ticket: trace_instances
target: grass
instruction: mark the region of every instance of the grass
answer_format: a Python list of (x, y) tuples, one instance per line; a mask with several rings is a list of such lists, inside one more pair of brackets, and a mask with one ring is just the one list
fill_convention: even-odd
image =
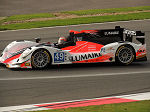
[(17, 21), (26, 20), (38, 18), (48, 18), (55, 17), (53, 14), (49, 13), (41, 13), (37, 14), (33, 14), (21, 15), (16, 15), (8, 17), (3, 20), (3, 21), (7, 22), (5, 21)]
[[(54, 13), (42, 13), (38, 14), (20, 15), (16, 15), (8, 17), (1, 17), (0, 22), (0, 30), (11, 30), (24, 29), (37, 28), (46, 27), (57, 26), (72, 25), (83, 24), (98, 23), (109, 22), (120, 21), (135, 20), (150, 19), (150, 6), (145, 6), (141, 7), (136, 7), (122, 8), (104, 9), (94, 9), (88, 10), (72, 11), (58, 12), (61, 13), (66, 13), (70, 15), (73, 14), (79, 15), (75, 18), (65, 18), (65, 14), (63, 19), (61, 18), (55, 18), (56, 17)], [(52, 18), (54, 19), (49, 20), (37, 21), (39, 20), (33, 21), (24, 21), (26, 20), (35, 19), (37, 18)], [(96, 16), (93, 14), (99, 14), (102, 13), (109, 13), (111, 14), (106, 15)], [(119, 12), (128, 12), (124, 14), (112, 14), (112, 13), (116, 13)], [(147, 12), (133, 12), (136, 11), (146, 11), (147, 9)], [(88, 15), (88, 17), (83, 17), (83, 15)], [(131, 13), (128, 13), (129, 12)], [(16, 22), (17, 21), (19, 22)]]
[(96, 14), (111, 13), (117, 13), (124, 12), (137, 11), (141, 11), (150, 10), (150, 6), (144, 6), (140, 7), (136, 7), (122, 8), (118, 8), (104, 9), (94, 9), (86, 10), (72, 11), (65, 11), (61, 13), (71, 14), (80, 15), (80, 16), (83, 15), (92, 15)]
[(81, 107), (70, 108), (64, 109), (56, 109), (52, 110), (38, 111), (36, 112), (150, 112), (150, 100), (148, 100), (146, 101), (133, 102), (127, 103), (112, 104), (102, 105), (93, 106)]
[(7, 30), (5, 29), (9, 30), (24, 29), (34, 28), (47, 27), (54, 26), (58, 26), (73, 25), (80, 24), (97, 23), (108, 22), (119, 21), (136, 20), (146, 19), (150, 19), (150, 12), (142, 12), (140, 13), (135, 13), (117, 15), (112, 15), (100, 16), (84, 17), (75, 18), (69, 19), (60, 19), (44, 21), (32, 22), (22, 23), (12, 24), (4, 25), (0, 25), (0, 30)]

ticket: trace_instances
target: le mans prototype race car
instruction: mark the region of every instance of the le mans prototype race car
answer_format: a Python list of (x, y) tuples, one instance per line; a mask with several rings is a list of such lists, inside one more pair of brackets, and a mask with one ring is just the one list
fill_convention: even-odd
[[(82, 63), (87, 63), (108, 62), (114, 62), (118, 63), (122, 65), (128, 65), (135, 61), (145, 61), (147, 60), (146, 53), (145, 34), (140, 31), (134, 31), (123, 28), (119, 27), (121, 26), (117, 26), (113, 29), (93, 30), (83, 30), (79, 32), (77, 31), (70, 30), (70, 35), (67, 37), (60, 37), (57, 43), (40, 43), (40, 39), (36, 38), (36, 42), (22, 40), (24, 41), (14, 41), (9, 44), (4, 50), (1, 55), (0, 59), (0, 63), (2, 63), (6, 65), (6, 67), (11, 68), (35, 68), (39, 69), (47, 67), (49, 65), (63, 64)], [(137, 43), (133, 42), (134, 36)]]

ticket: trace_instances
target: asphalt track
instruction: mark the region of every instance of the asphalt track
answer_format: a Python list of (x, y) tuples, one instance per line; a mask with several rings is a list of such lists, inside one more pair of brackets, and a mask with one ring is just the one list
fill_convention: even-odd
[(33, 0), (0, 0), (0, 16), (7, 16), (19, 14), (27, 14), (38, 13), (53, 12), (60, 11), (77, 10), (94, 9), (114, 8), (132, 7), (139, 6), (149, 6), (150, 4), (150, 0), (54, 0)]
[[(42, 103), (51, 102), (65, 101), (83, 99), (88, 99), (93, 98), (110, 96), (115, 95), (115, 96), (120, 95), (145, 92), (150, 92), (150, 61), (142, 62), (134, 63), (128, 66), (119, 66), (112, 63), (87, 64), (63, 65), (57, 66), (53, 66), (50, 68), (43, 70), (29, 70), (31, 69), (23, 70), (15, 70), (13, 71), (4, 67), (5, 66), (0, 66), (0, 107), (4, 106), (8, 106), (21, 105)], [(57, 40), (59, 36), (67, 36), (68, 30), (73, 29), (73, 30), (92, 29), (112, 28), (116, 25), (120, 25), (120, 26), (135, 30), (143, 30), (146, 34), (146, 39), (148, 55), (147, 55), (150, 60), (150, 52), (149, 54), (150, 48), (150, 20), (145, 20), (143, 21), (138, 21), (122, 22), (112, 23), (96, 24), (76, 26), (58, 27), (38, 29), (29, 30), (9, 31), (4, 31), (0, 32), (0, 48), (3, 49), (5, 45), (9, 42), (13, 40), (20, 39), (31, 39), (37, 37), (41, 37), (45, 41), (51, 41), (53, 42)]]

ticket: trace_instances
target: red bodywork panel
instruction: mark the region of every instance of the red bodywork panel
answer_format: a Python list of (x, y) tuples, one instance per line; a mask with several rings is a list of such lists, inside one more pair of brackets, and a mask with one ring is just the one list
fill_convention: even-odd
[(29, 61), (26, 61), (20, 65), (22, 69), (23, 68), (26, 68), (31, 67), (30, 61), (32, 60), (27, 60)]
[(21, 54), (17, 54), (19, 55), (16, 55), (10, 58), (6, 59), (3, 63), (8, 63), (13, 60), (19, 58)]
[(136, 53), (136, 59), (138, 59), (146, 56), (146, 49), (143, 45)]
[(62, 50), (66, 50), (70, 52), (74, 58), (72, 61), (74, 62), (72, 63), (84, 63), (99, 62), (105, 62), (109, 60), (111, 54), (109, 54), (102, 56), (100, 55), (100, 51), (101, 49), (104, 45), (99, 44), (91, 42), (83, 41), (77, 41), (75, 46), (71, 46), (63, 48), (62, 49)]
[(63, 48), (61, 49), (64, 50), (71, 50), (68, 52), (73, 53), (79, 53), (92, 52), (100, 51), (100, 50), (104, 45), (99, 44), (91, 42), (83, 41), (77, 41), (75, 46), (71, 46)]
[(71, 33), (77, 34), (84, 33), (95, 33), (99, 31), (95, 30), (81, 30), (80, 32), (72, 30), (68, 31)]

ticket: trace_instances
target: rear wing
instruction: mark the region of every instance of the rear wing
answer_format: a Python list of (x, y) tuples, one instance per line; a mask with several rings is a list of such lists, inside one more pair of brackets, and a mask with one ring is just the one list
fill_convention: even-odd
[(107, 37), (113, 37), (117, 36), (120, 37), (121, 41), (127, 41), (132, 42), (133, 41), (133, 37), (136, 37), (136, 40), (143, 44), (145, 44), (145, 33), (144, 33), (141, 31), (135, 31), (123, 28), (122, 28), (119, 26), (115, 26), (115, 29), (109, 29), (103, 30), (99, 30), (99, 34), (102, 36)]
[(128, 41), (132, 42), (134, 35), (136, 38), (136, 40), (143, 44), (145, 44), (145, 33), (141, 31), (135, 31), (123, 28), (120, 28), (120, 26), (116, 26), (115, 29), (122, 29), (123, 31), (123, 35), (125, 35), (124, 41)]
[(112, 42), (127, 41), (131, 42), (133, 41), (133, 37), (136, 37), (136, 40), (143, 44), (145, 44), (145, 33), (144, 33), (140, 31), (135, 31), (123, 28), (122, 28), (119, 26), (115, 26), (115, 28), (114, 29), (110, 29), (96, 30), (83, 30), (79, 32), (77, 31), (70, 30), (70, 36), (73, 37), (83, 37), (87, 38), (88, 37), (84, 34), (90, 34), (91, 38), (94, 37), (99, 38), (103, 38), (103, 40), (101, 40), (106, 42), (104, 43), (108, 43), (107, 44)]

